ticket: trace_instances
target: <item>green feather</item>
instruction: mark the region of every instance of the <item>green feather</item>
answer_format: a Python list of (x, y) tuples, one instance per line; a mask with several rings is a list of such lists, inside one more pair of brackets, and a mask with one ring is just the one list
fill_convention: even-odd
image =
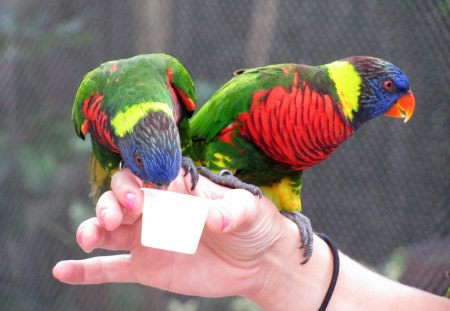
[[(368, 77), (380, 78), (389, 74), (382, 70), (391, 65), (381, 60), (369, 57), (354, 57), (319, 66), (312, 66), (293, 64), (282, 64), (237, 71), (235, 76), (225, 84), (204, 104), (191, 121), (191, 132), (193, 144), (193, 157), (197, 164), (206, 166), (216, 172), (228, 168), (242, 181), (260, 186), (265, 194), (272, 198), (280, 209), (293, 210), (302, 208), (299, 199), (302, 181), (302, 169), (323, 161), (333, 150), (353, 133), (352, 121), (360, 109), (360, 102), (362, 91), (371, 92), (369, 83), (363, 91), (363, 78), (352, 62), (356, 60), (361, 68), (369, 73)], [(249, 134), (249, 129), (243, 129), (246, 115), (253, 120), (253, 134)], [(286, 154), (290, 154), (289, 163), (277, 161), (277, 157), (284, 159)], [(278, 99), (266, 103), (266, 97), (278, 95)], [(294, 162), (301, 158), (304, 162), (299, 169)], [(301, 93), (302, 99), (294, 98), (294, 94)], [(284, 100), (289, 101), (289, 106), (280, 104)], [(378, 102), (371, 102), (367, 104), (373, 106)], [(245, 138), (241, 131), (247, 131)], [(332, 140), (330, 132), (336, 135)], [(312, 162), (307, 157), (313, 157)], [(274, 138), (274, 131), (278, 136)]]
[[(109, 144), (102, 143), (92, 136), (92, 158), (90, 168), (90, 179), (92, 183), (92, 192), (96, 198), (107, 187), (102, 184), (109, 184), (109, 177), (119, 166), (121, 156), (117, 149), (118, 140), (131, 133), (138, 122), (150, 114), (157, 111), (164, 112), (171, 120), (176, 120), (183, 126), (179, 133), (184, 137), (183, 142), (189, 146), (190, 135), (185, 133), (189, 131), (189, 124), (182, 120), (191, 116), (196, 102), (194, 84), (186, 70), (178, 60), (166, 54), (145, 54), (126, 59), (117, 60), (106, 62), (86, 74), (81, 82), (75, 97), (72, 112), (72, 119), (77, 135), (84, 140), (86, 121), (91, 121), (90, 126), (95, 118), (103, 113), (107, 118), (106, 124), (101, 123), (110, 134)], [(83, 104), (93, 96), (101, 96), (100, 108), (93, 112), (83, 113)], [(111, 143), (117, 145), (112, 147)]]

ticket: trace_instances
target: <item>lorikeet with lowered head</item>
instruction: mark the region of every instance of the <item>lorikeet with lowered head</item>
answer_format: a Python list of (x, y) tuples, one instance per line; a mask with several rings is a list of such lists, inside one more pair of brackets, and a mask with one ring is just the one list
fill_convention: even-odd
[(165, 54), (148, 54), (104, 63), (85, 75), (77, 92), (73, 107), (72, 118), (77, 135), (84, 140), (86, 134), (91, 133), (92, 151), (89, 170), (92, 187), (92, 195), (95, 201), (104, 192), (110, 188), (110, 177), (119, 167), (121, 163), (144, 182), (146, 186), (165, 189), (175, 179), (182, 167), (191, 174), (194, 187), (198, 177), (197, 170), (190, 159), (182, 156), (181, 144), (186, 148), (190, 148), (190, 139), (188, 118), (192, 115), (196, 104), (194, 85), (187, 71), (177, 59)]
[[(413, 112), (415, 104), (407, 76), (393, 64), (377, 58), (362, 56), (354, 56), (325, 65), (313, 66), (294, 64), (283, 64), (238, 71), (235, 76), (214, 94), (191, 120), (191, 132), (194, 150), (193, 159), (198, 164), (206, 166), (200, 172), (214, 181), (230, 187), (243, 188), (258, 194), (258, 186), (266, 196), (272, 199), (285, 216), (297, 223), (300, 228), (302, 247), (306, 246), (304, 263), (312, 255), (312, 229), (308, 219), (300, 214), (301, 208), (300, 194), (302, 183), (302, 171), (321, 162), (364, 123), (382, 114), (393, 117), (409, 119)], [(227, 174), (214, 174), (223, 171)]]

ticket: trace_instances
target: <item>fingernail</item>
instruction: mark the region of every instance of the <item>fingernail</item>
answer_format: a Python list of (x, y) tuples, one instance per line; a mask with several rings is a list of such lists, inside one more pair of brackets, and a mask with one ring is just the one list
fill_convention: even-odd
[(222, 217), (222, 230), (225, 231), (229, 226), (231, 222), (229, 218), (226, 214), (227, 214), (224, 210), (220, 209), (219, 210), (219, 211)]
[(136, 195), (133, 193), (127, 193), (125, 196), (125, 203), (127, 208), (132, 211), (135, 209), (135, 203)]
[(100, 211), (99, 217), (99, 221), (104, 228), (105, 226), (105, 220), (107, 212), (106, 208), (102, 208)]

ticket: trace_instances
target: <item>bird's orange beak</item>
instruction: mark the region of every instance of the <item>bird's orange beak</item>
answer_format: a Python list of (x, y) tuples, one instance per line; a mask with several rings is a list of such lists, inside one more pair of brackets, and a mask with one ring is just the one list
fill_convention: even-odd
[(399, 98), (399, 99), (388, 111), (384, 113), (384, 115), (395, 118), (404, 118), (405, 123), (410, 119), (413, 114), (415, 107), (415, 100), (414, 96), (412, 92), (408, 92)]

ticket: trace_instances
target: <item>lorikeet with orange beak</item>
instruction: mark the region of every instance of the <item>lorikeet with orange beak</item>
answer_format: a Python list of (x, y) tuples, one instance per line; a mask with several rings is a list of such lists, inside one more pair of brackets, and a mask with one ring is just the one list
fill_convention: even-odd
[(149, 187), (165, 189), (176, 177), (182, 167), (191, 174), (193, 185), (197, 182), (198, 176), (197, 170), (190, 159), (182, 156), (182, 147), (189, 148), (191, 144), (188, 119), (193, 113), (196, 103), (194, 84), (185, 68), (177, 59), (165, 54), (148, 54), (104, 63), (87, 74), (82, 81), (73, 104), (72, 118), (77, 135), (83, 139), (90, 132), (92, 145), (92, 153), (89, 172), (92, 185), (92, 195), (95, 201), (105, 191), (110, 188), (110, 177), (119, 167), (121, 163), (127, 167)]
[(374, 57), (356, 56), (319, 66), (311, 66), (295, 64), (283, 64), (238, 71), (234, 77), (215, 93), (191, 120), (191, 132), (194, 150), (193, 158), (196, 163), (208, 167), (200, 170), (202, 174), (217, 182), (230, 187), (247, 189), (258, 195), (260, 190), (274, 202), (284, 215), (295, 222), (300, 228), (302, 247), (306, 246), (304, 262), (312, 255), (312, 229), (308, 219), (300, 213), (301, 209), (300, 195), (302, 183), (302, 171), (325, 160), (336, 148), (353, 134), (364, 123), (382, 114), (408, 121), (414, 112), (415, 102), (407, 76), (393, 64)]

